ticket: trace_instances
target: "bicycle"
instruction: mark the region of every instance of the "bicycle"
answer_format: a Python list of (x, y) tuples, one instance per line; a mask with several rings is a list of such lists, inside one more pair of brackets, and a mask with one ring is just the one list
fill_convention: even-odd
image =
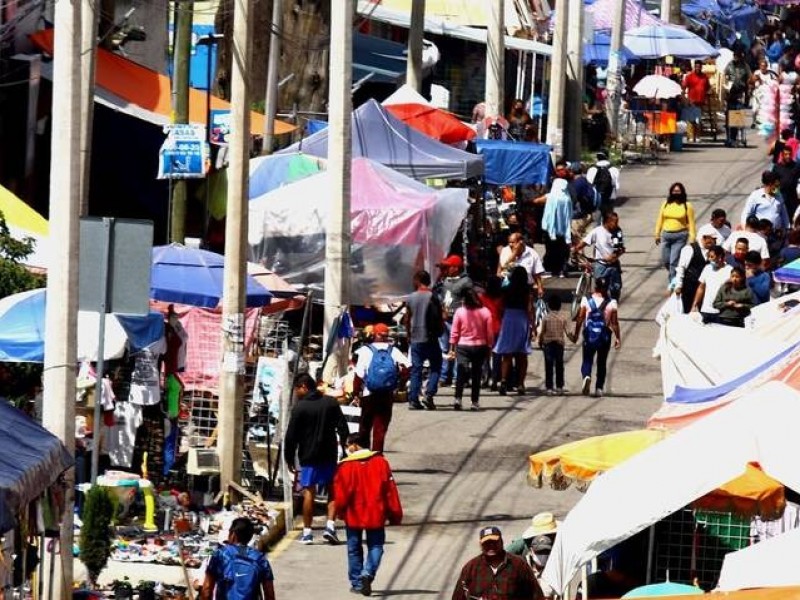
[(571, 305), (571, 320), (576, 320), (580, 309), (581, 301), (584, 297), (588, 296), (592, 291), (594, 281), (593, 270), (593, 259), (581, 253), (578, 257), (578, 264), (581, 268), (582, 272), (578, 280), (573, 297)]

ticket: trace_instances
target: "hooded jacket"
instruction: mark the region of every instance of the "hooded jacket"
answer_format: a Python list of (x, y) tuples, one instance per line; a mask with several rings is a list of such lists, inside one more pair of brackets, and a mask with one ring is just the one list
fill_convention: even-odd
[(387, 521), (392, 525), (401, 524), (403, 513), (398, 491), (388, 461), (380, 454), (363, 448), (341, 461), (335, 474), (333, 487), (335, 504), (337, 513), (345, 522), (347, 527), (361, 529), (382, 529)]

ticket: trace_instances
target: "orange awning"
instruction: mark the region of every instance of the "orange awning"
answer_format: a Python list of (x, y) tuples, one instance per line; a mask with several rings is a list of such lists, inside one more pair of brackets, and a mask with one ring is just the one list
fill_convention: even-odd
[[(170, 78), (140, 65), (121, 56), (103, 49), (97, 49), (96, 84), (124, 101), (170, 119), (172, 112)], [(190, 87), (189, 96), (189, 123), (206, 124), (206, 93)], [(47, 29), (35, 33), (30, 36), (33, 43), (43, 51), (53, 56), (53, 29)], [(264, 128), (264, 114), (251, 111), (251, 134), (262, 135)], [(275, 134), (279, 135), (293, 132), (297, 127), (276, 119), (275, 124)], [(211, 108), (217, 110), (230, 110), (230, 103), (215, 96), (211, 96)]]

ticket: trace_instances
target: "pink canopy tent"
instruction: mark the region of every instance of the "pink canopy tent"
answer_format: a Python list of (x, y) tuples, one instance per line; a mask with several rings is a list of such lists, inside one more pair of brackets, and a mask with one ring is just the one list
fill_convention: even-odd
[[(625, 0), (626, 4), (625, 11), (625, 31), (638, 27), (663, 24), (663, 22), (647, 11), (641, 3), (636, 0)], [(619, 5), (620, 0), (598, 0), (591, 5), (586, 7), (586, 11), (593, 16), (594, 30), (605, 29), (611, 29), (613, 25), (613, 16), (617, 6)]]

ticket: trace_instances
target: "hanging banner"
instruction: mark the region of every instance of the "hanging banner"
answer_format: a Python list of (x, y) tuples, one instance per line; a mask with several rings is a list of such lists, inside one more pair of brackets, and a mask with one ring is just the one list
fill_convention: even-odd
[(212, 110), (210, 114), (210, 142), (217, 145), (228, 146), (228, 138), (231, 132), (230, 126), (231, 114), (231, 110)]
[(208, 151), (206, 143), (205, 126), (193, 124), (171, 124), (164, 127), (167, 137), (159, 152), (159, 162), (158, 179), (177, 179), (200, 178), (205, 177), (208, 160)]

